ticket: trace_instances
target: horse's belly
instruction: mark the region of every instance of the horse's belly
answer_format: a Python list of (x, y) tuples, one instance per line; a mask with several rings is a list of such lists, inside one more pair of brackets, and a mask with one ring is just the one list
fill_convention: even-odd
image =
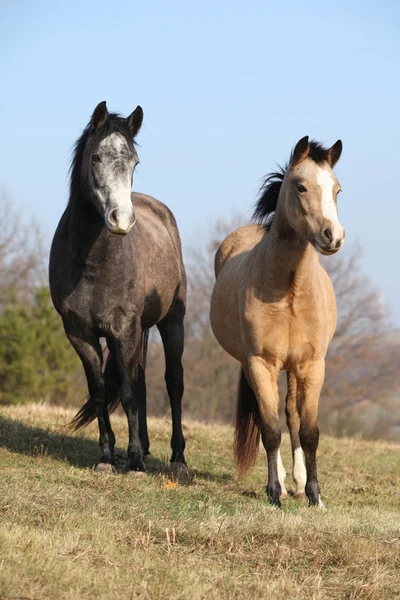
[(234, 358), (241, 362), (245, 362), (246, 357), (244, 351), (241, 336), (239, 317), (239, 304), (237, 294), (232, 289), (230, 293), (226, 293), (223, 282), (220, 279), (221, 275), (217, 280), (214, 288), (211, 300), (210, 321), (213, 332), (217, 340), (224, 350)]

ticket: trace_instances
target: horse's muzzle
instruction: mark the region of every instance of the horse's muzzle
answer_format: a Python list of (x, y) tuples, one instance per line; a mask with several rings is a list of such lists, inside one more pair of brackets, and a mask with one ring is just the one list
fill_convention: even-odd
[(121, 211), (117, 208), (112, 208), (107, 211), (105, 217), (105, 223), (108, 229), (111, 234), (119, 236), (123, 236), (127, 234), (132, 228), (136, 222), (136, 217), (133, 211), (129, 214)]

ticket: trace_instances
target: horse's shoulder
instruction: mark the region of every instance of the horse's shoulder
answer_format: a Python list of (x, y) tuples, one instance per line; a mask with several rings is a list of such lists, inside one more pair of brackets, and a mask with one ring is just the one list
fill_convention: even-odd
[(264, 228), (257, 224), (248, 224), (237, 229), (228, 235), (220, 245), (216, 253), (214, 266), (215, 268), (215, 275), (217, 277), (224, 264), (234, 256), (251, 250), (255, 245), (259, 243), (266, 233)]
[(334, 289), (333, 284), (329, 275), (322, 265), (318, 263), (320, 279), (322, 283), (327, 304), (328, 313), (329, 317), (330, 331), (330, 338), (331, 340), (335, 332), (337, 321), (337, 312), (336, 297)]
[(132, 201), (136, 210), (137, 216), (154, 217), (163, 222), (168, 229), (174, 229), (178, 234), (178, 230), (176, 220), (172, 212), (164, 203), (149, 195), (132, 191)]
[(149, 195), (137, 192), (132, 192), (132, 199), (137, 217), (145, 223), (148, 232), (153, 232), (153, 235), (159, 237), (160, 227), (164, 229), (167, 236), (172, 242), (177, 258), (181, 264), (182, 272), (184, 272), (182, 255), (181, 242), (180, 236), (176, 220), (171, 210), (163, 203), (157, 199)]

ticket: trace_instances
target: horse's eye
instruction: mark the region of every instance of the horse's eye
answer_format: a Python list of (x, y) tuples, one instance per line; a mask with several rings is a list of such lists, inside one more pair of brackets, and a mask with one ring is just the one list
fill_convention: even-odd
[(98, 154), (94, 154), (92, 158), (93, 158), (93, 162), (99, 162), (97, 163), (101, 162), (101, 158)]
[(297, 186), (297, 190), (301, 193), (303, 193), (307, 191), (305, 187), (303, 185), (299, 184)]

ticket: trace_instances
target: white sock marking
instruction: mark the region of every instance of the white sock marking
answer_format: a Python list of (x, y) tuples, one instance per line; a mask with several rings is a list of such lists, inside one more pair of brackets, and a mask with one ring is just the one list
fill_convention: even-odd
[(281, 486), (281, 494), (286, 496), (287, 492), (285, 485), (286, 471), (283, 464), (281, 456), (280, 450), (278, 450), (278, 457), (277, 461), (278, 465), (278, 476), (279, 482)]
[(304, 455), (302, 448), (300, 446), (294, 450), (293, 465), (293, 479), (296, 485), (295, 494), (305, 493), (305, 488), (307, 477)]

